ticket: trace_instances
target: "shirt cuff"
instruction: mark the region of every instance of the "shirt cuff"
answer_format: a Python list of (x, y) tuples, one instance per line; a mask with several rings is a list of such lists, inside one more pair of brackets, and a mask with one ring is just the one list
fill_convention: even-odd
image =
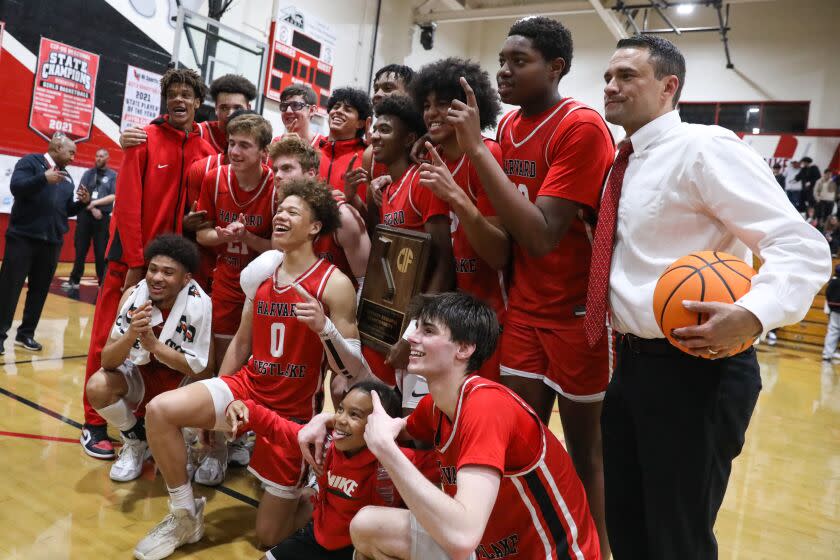
[(759, 338), (764, 338), (768, 332), (786, 324), (784, 309), (775, 302), (775, 295), (771, 290), (767, 289), (763, 286), (755, 286), (746, 294), (738, 300), (735, 304), (751, 312), (759, 321), (762, 327), (762, 332)]

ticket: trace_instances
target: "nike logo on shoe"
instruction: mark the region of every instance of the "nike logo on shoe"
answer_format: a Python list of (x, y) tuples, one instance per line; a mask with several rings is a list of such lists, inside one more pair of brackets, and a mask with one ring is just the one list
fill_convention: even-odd
[(166, 167), (168, 167), (169, 164), (163, 164), (165, 165), (158, 164), (158, 169), (162, 169)]

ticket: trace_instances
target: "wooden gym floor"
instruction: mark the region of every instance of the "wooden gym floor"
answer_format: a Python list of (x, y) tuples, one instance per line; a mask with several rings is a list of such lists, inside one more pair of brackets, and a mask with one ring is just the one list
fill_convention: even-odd
[[(149, 461), (140, 480), (119, 485), (107, 477), (111, 463), (88, 458), (77, 443), (82, 416), (81, 397), (93, 305), (62, 296), (59, 289), (49, 297), (35, 337), (45, 346), (41, 353), (31, 353), (12, 346), (17, 322), (10, 331), (4, 358), (0, 358), (0, 473), (0, 559), (46, 559), (129, 558), (136, 542), (167, 513), (167, 500), (162, 481), (154, 478), (153, 465)], [(716, 528), (722, 559), (764, 560), (806, 557), (812, 560), (840, 558), (840, 366), (821, 362), (818, 354), (763, 346), (758, 349), (764, 387), (753, 417), (742, 455), (737, 459)], [(201, 542), (181, 548), (172, 558), (260, 559), (262, 553), (254, 547), (255, 500), (259, 497), (258, 487), (245, 469), (230, 469), (225, 485), (215, 490), (196, 486), (196, 493), (207, 497), (206, 536)], [(60, 265), (55, 287), (70, 273), (68, 265)], [(96, 288), (83, 288), (82, 299), (90, 299)], [(559, 433), (559, 422), (555, 416), (551, 427)], [(22, 311), (23, 300), (21, 296), (17, 318)]]

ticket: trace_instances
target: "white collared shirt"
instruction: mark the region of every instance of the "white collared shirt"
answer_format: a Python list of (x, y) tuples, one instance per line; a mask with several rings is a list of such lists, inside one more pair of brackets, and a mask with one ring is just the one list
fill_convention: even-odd
[(55, 168), (56, 164), (52, 157), (51, 157), (49, 153), (45, 153), (44, 156), (48, 164), (50, 169)]
[(751, 291), (735, 303), (752, 312), (761, 322), (764, 332), (802, 320), (815, 295), (831, 274), (831, 257), (827, 241), (818, 231), (803, 220), (780, 188), (763, 158), (733, 133), (720, 127), (683, 123), (675, 109), (647, 124), (630, 136), (634, 149), (624, 176), (617, 219), (616, 239), (610, 272), (610, 300), (613, 329), (645, 338), (660, 338), (664, 336), (655, 320), (652, 308), (653, 294), (659, 276), (676, 259), (696, 251), (715, 250), (732, 254), (752, 264), (751, 251), (763, 261), (760, 271), (752, 280)]

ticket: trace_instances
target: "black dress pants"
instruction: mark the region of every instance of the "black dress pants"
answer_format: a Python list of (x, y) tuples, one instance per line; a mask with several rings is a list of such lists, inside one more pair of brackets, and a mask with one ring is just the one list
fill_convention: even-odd
[(69, 278), (70, 283), (79, 284), (84, 271), (85, 261), (91, 242), (93, 243), (96, 272), (99, 285), (103, 282), (106, 266), (105, 253), (109, 238), (109, 230), (110, 214), (103, 214), (101, 220), (97, 220), (86, 210), (79, 213), (74, 237), (75, 255), (74, 266)]
[(17, 331), (19, 337), (33, 337), (54, 275), (61, 249), (61, 244), (55, 244), (28, 238), (7, 235), (5, 251), (0, 269), (0, 345), (6, 339), (24, 283), (28, 278), (28, 288), (22, 322)]
[(712, 530), (726, 490), (733, 460), (741, 452), (746, 431), (761, 388), (759, 368), (753, 348), (732, 357), (718, 360), (696, 358), (683, 353), (662, 340), (641, 347), (621, 335), (617, 344), (618, 355), (615, 371), (606, 392), (602, 413), (602, 432), (604, 457), (606, 520), (610, 543), (615, 560), (707, 560), (717, 558), (717, 542)]

